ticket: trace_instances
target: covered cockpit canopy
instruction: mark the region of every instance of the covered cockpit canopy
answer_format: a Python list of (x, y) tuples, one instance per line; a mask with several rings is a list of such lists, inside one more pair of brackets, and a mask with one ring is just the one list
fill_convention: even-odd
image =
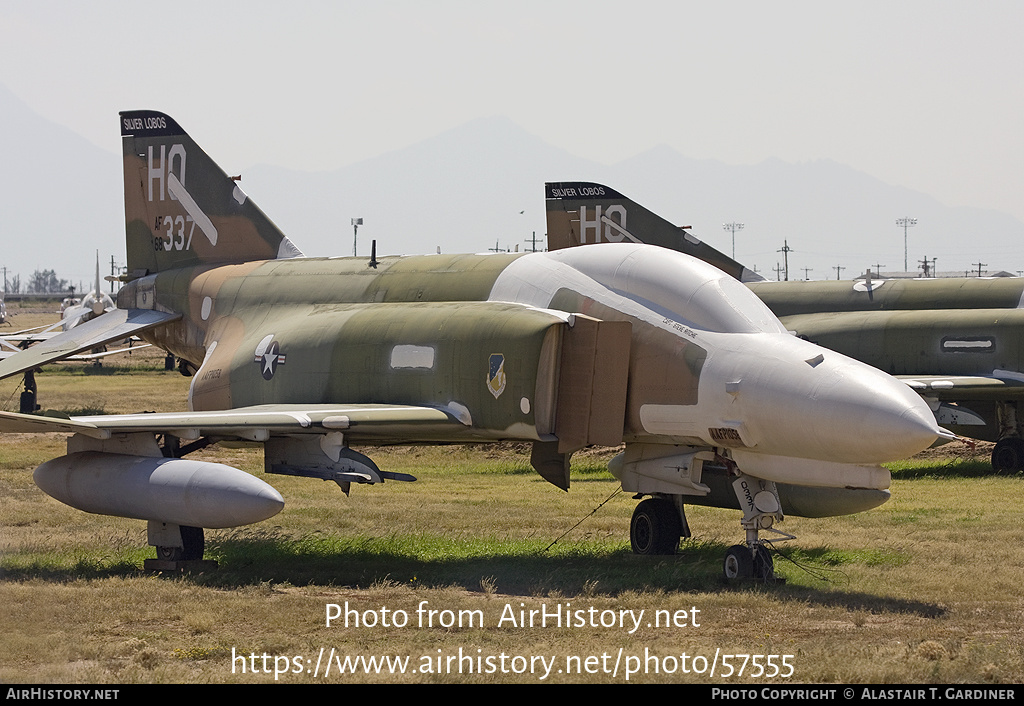
[[(714, 266), (677, 252), (648, 246), (627, 244), (603, 244), (562, 250), (548, 255), (555, 256), (614, 292), (676, 321), (688, 323), (695, 328), (718, 332), (741, 333), (785, 333), (784, 327), (766, 305), (745, 286)], [(624, 248), (633, 250), (625, 257), (621, 257)]]

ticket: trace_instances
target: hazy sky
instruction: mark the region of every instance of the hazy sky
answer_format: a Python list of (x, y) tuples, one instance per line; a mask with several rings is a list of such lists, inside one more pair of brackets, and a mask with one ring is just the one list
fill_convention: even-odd
[(946, 204), (1002, 209), (1024, 220), (1024, 3), (1017, 1), (722, 2), (429, 1), (291, 2), (270, 1), (78, 2), (0, 0), (0, 81), (43, 117), (67, 126), (104, 148), (119, 154), (118, 110), (147, 108), (168, 112), (228, 169), (268, 163), (304, 170), (331, 169), (399, 148), (481, 116), (503, 114), (551, 144), (608, 164), (664, 142), (686, 156), (749, 165), (773, 156), (792, 162), (828, 157), (892, 183), (928, 193)]

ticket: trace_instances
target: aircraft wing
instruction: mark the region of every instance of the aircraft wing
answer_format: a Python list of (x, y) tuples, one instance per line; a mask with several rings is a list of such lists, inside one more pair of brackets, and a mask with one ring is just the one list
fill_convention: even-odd
[[(92, 353), (71, 355), (60, 360), (79, 361), (89, 361), (113, 355), (124, 353), (129, 353), (143, 349), (151, 346), (153, 344), (141, 344)], [(13, 350), (0, 350), (0, 360), (6, 359), (23, 352), (20, 348)]]
[(89, 361), (114, 355), (125, 353), (129, 353), (143, 349), (151, 346), (153, 344), (147, 344), (133, 345), (92, 353), (84, 354), (76, 354), (65, 359), (65, 360), (82, 361)]
[(1024, 376), (1011, 371), (995, 370), (991, 375), (959, 376), (925, 375), (900, 375), (894, 376), (922, 395), (945, 401), (994, 400), (1002, 400), (1024, 398)]
[(41, 342), (30, 348), (0, 361), (0, 379), (93, 349), (112, 341), (121, 340), (140, 332), (157, 327), (179, 318), (181, 315), (152, 310), (131, 309), (114, 309), (100, 316)]
[(36, 343), (52, 339), (60, 333), (58, 332), (37, 332), (35, 333), (18, 333), (6, 335), (2, 337), (3, 342), (10, 344), (17, 343)]
[(441, 439), (469, 426), (458, 410), (408, 405), (380, 405), (370, 404), (322, 405), (263, 405), (217, 411), (127, 414), (72, 417), (68, 419), (6, 412), (0, 412), (0, 432), (17, 433), (57, 432), (82, 434), (98, 439), (106, 439), (117, 433), (147, 432), (169, 434), (185, 439), (197, 439), (204, 436), (255, 441), (265, 441), (272, 436), (341, 432), (345, 437), (366, 441), (396, 441), (410, 436), (420, 438), (436, 434)]

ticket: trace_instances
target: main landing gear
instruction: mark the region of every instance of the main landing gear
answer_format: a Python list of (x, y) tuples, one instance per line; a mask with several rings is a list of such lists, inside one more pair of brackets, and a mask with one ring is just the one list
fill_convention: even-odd
[(38, 396), (37, 387), (34, 375), (35, 370), (32, 369), (25, 372), (23, 377), (24, 381), (23, 383), (24, 389), (20, 397), (20, 402), (19, 411), (23, 414), (34, 414), (39, 408), (37, 401)]
[(205, 547), (204, 532), (202, 527), (182, 526), (150, 520), (148, 526), (149, 544), (155, 547), (157, 558), (144, 560), (144, 568), (148, 571), (176, 571), (184, 569), (215, 568), (218, 564), (214, 561), (202, 561)]
[(202, 559), (205, 545), (203, 528), (184, 526), (179, 526), (179, 530), (182, 546), (156, 546), (157, 556), (159, 560), (176, 562), (183, 561), (194, 561)]
[(1024, 470), (1024, 439), (1017, 437), (1007, 437), (997, 442), (993, 450), (991, 463), (995, 471), (1017, 471)]
[[(690, 536), (681, 503), (677, 504), (673, 500), (666, 497), (653, 497), (642, 501), (636, 508), (633, 514), (630, 526), (630, 540), (633, 553), (644, 555), (674, 555), (678, 549), (681, 536)], [(673, 496), (677, 501), (681, 496)]]
[(998, 440), (993, 450), (991, 460), (994, 471), (1009, 471), (1013, 472), (1024, 470), (1024, 427), (1020, 422), (1021, 416), (1018, 411), (1018, 404), (1014, 402), (996, 402), (996, 419), (998, 427)]

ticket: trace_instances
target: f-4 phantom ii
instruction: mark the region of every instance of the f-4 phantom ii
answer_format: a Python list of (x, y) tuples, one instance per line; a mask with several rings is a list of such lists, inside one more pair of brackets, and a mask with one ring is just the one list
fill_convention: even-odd
[(531, 463), (543, 478), (568, 490), (570, 455), (586, 445), (626, 446), (611, 466), (627, 491), (654, 497), (639, 504), (630, 528), (632, 545), (640, 554), (673, 552), (686, 529), (684, 502), (742, 509), (745, 542), (730, 549), (724, 563), (728, 577), (772, 576), (772, 561), (760, 535), (788, 514), (816, 517), (859, 512), (888, 499), (889, 473), (878, 464), (917, 453), (944, 434), (918, 396), (883, 372), (789, 335), (764, 304), (728, 275), (692, 257), (641, 244), (577, 248), (549, 253), (307, 259), (170, 117), (151, 110), (122, 113), (128, 275), (116, 299), (119, 307), (0, 364), (0, 377), (133, 333), (171, 352), (192, 372), (187, 412), (76, 417), (64, 420), (4, 413), (0, 431), (67, 431), (68, 454), (39, 466), (34, 481), (54, 498), (85, 511), (147, 520), (150, 543), (167, 559), (196, 559), (203, 554), (203, 530), (255, 523), (278, 513), (285, 501), (268, 483), (234, 468), (183, 458), (188, 452), (225, 439), (263, 443), (266, 471), (336, 481), (347, 494), (352, 484), (415, 479), (382, 470), (354, 445), (531, 441)]
[(575, 182), (546, 184), (549, 247), (555, 249), (588, 242), (619, 242), (626, 238), (686, 252), (715, 265), (742, 281), (779, 317), (786, 328), (811, 341), (864, 362), (896, 376), (922, 395), (943, 427), (964, 437), (997, 442), (991, 460), (997, 470), (1024, 470), (1024, 410), (1018, 409), (1024, 399), (1024, 278), (972, 278), (889, 280), (869, 277), (854, 281), (767, 281), (677, 227), (606, 186)]

